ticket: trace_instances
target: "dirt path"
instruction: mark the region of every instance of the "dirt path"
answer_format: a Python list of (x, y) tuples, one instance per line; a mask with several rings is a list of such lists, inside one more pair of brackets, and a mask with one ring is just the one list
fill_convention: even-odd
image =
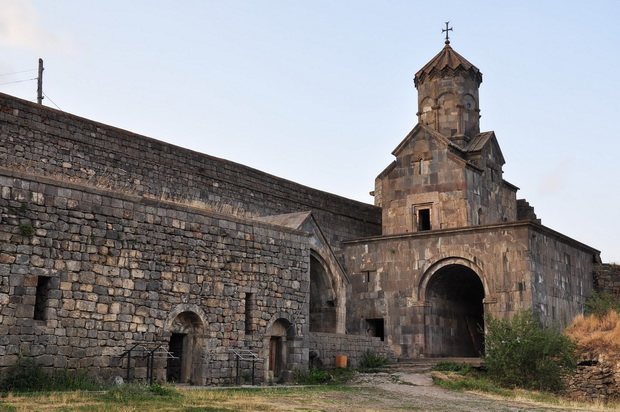
[(366, 411), (383, 410), (392, 408), (405, 410), (426, 411), (477, 412), (524, 412), (547, 411), (573, 411), (580, 410), (557, 406), (539, 405), (534, 403), (502, 400), (498, 400), (483, 395), (450, 391), (433, 385), (430, 373), (383, 373), (377, 374), (360, 375), (353, 385), (378, 389), (395, 395), (386, 397), (381, 400), (381, 409), (374, 409), (374, 405), (368, 405)]

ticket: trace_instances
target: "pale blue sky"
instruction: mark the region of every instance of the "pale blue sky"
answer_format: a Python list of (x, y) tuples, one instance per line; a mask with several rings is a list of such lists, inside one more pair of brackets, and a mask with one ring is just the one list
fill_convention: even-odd
[(495, 130), (506, 160), (504, 178), (520, 188), (519, 197), (527, 198), (544, 224), (602, 251), (603, 260), (620, 262), (620, 187), (617, 166), (620, 81), (616, 72), (620, 64), (620, 1), (392, 1), (278, 0), (162, 1), (0, 0), (0, 75), (25, 70), (30, 72), (0, 76), (0, 92), (35, 101), (36, 81), (6, 84), (35, 77), (38, 57), (45, 59), (44, 90), (48, 98), (43, 103), (74, 114), (247, 165), (316, 188), (370, 203), (375, 178), (392, 160), (391, 152), (416, 123), (416, 92), (412, 80), (414, 73), (442, 49), (444, 21), (452, 21), (451, 46), (484, 73), (480, 93), (482, 131)]

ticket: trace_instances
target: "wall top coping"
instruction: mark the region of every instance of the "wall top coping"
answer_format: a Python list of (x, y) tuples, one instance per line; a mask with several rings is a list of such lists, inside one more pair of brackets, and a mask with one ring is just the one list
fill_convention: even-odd
[(531, 220), (523, 220), (522, 221), (495, 223), (497, 224), (482, 225), (456, 228), (442, 229), (408, 233), (376, 236), (344, 241), (343, 245), (355, 245), (378, 242), (386, 242), (396, 240), (429, 238), (440, 237), (458, 234), (486, 233), (508, 229), (513, 229), (520, 228), (527, 229), (533, 232), (548, 236), (586, 252), (595, 255), (596, 263), (600, 262), (600, 251), (543, 225)]
[(163, 200), (106, 190), (77, 184), (72, 182), (60, 181), (46, 177), (28, 174), (10, 169), (0, 166), (0, 176), (10, 177), (53, 186), (60, 188), (77, 190), (95, 195), (127, 201), (148, 206), (152, 206), (181, 211), (194, 214), (199, 214), (222, 220), (269, 229), (279, 232), (289, 233), (309, 238), (311, 234), (305, 231), (251, 219), (224, 214), (194, 206), (171, 202)]

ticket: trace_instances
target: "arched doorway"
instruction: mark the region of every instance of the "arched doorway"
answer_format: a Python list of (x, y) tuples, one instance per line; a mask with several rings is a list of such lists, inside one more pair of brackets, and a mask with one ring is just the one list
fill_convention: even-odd
[(314, 254), (310, 255), (310, 277), (309, 318), (309, 328), (310, 332), (324, 332), (333, 333), (337, 332), (337, 300), (335, 288), (332, 284), (332, 279), (326, 268)]
[(266, 334), (265, 341), (266, 354), (265, 358), (265, 369), (267, 381), (284, 381), (289, 380), (292, 376), (292, 370), (289, 358), (292, 354), (290, 351), (290, 346), (295, 336), (295, 329), (291, 323), (287, 319), (281, 318), (275, 321), (268, 329)]
[(425, 351), (428, 356), (455, 357), (477, 357), (483, 352), (484, 344), (484, 315), (483, 300), (485, 296), (483, 285), (479, 277), (472, 268), (459, 264), (448, 264), (436, 270), (429, 279), (426, 288), (426, 300), (428, 304), (425, 325)]
[(203, 346), (204, 324), (200, 318), (196, 313), (189, 311), (185, 311), (178, 314), (173, 320), (170, 329), (171, 334), (168, 349), (172, 357), (168, 358), (167, 365), (166, 379), (169, 382), (190, 383), (189, 382), (199, 383), (203, 381), (202, 373), (203, 359)]

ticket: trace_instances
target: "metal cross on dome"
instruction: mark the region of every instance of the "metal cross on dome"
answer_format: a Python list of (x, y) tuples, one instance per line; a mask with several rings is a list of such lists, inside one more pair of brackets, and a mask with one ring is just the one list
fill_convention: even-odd
[(446, 43), (449, 43), (449, 31), (453, 31), (453, 28), (449, 27), (449, 21), (447, 21), (446, 23), (445, 21), (446, 28), (444, 29), (442, 29), (442, 33), (446, 33), (445, 37)]

